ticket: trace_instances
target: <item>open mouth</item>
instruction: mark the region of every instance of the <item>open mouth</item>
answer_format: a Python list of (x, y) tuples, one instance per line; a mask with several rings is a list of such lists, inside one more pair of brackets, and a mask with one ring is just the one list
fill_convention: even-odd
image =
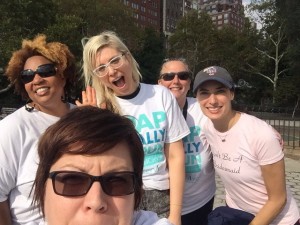
[(112, 82), (115, 86), (119, 87), (123, 87), (125, 84), (125, 80), (123, 76), (120, 77), (116, 80)]

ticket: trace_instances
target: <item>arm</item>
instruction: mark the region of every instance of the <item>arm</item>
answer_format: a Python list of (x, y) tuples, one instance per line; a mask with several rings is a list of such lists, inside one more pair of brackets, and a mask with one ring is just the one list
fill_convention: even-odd
[(286, 191), (285, 174), (284, 159), (281, 160), (273, 164), (261, 166), (262, 174), (266, 188), (268, 196), (268, 200), (267, 201), (257, 214), (250, 224), (251, 225), (266, 225), (270, 224), (273, 220), (281, 211), (285, 205), (286, 201)]
[(183, 145), (181, 140), (171, 143), (165, 145), (165, 154), (166, 154), (169, 171), (170, 183), (170, 211), (169, 220), (175, 225), (181, 225), (181, 218), (182, 202), (184, 189), (185, 175), (185, 164), (184, 166), (185, 161), (184, 150)]
[(0, 202), (0, 225), (12, 225), (10, 211), (9, 206), (7, 200), (3, 202)]

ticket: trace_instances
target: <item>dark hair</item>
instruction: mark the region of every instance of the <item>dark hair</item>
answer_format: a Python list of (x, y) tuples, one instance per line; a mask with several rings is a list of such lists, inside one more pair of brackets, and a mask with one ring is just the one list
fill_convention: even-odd
[(191, 72), (189, 68), (189, 66), (185, 58), (167, 58), (165, 59), (164, 59), (161, 66), (160, 67), (158, 75), (158, 79), (161, 79), (161, 72), (163, 68), (166, 63), (174, 61), (178, 61), (183, 63), (187, 69), (187, 71)]
[(15, 86), (15, 92), (21, 95), (24, 100), (29, 100), (29, 97), (21, 80), (20, 75), (28, 58), (35, 56), (42, 56), (54, 63), (58, 70), (58, 73), (61, 77), (66, 79), (66, 84), (64, 90), (65, 94), (69, 93), (75, 84), (76, 76), (76, 71), (75, 58), (66, 45), (58, 42), (46, 42), (46, 36), (41, 34), (36, 36), (33, 40), (29, 40), (25, 39), (23, 40), (21, 49), (14, 52), (10, 60), (6, 69), (5, 74), (13, 85)]
[[(133, 124), (128, 118), (119, 115), (108, 110), (90, 106), (84, 106), (73, 109), (56, 123), (48, 128), (39, 140), (38, 151), (40, 161), (38, 167), (34, 184), (34, 203), (38, 205), (44, 215), (45, 192), (46, 184), (51, 166), (60, 158), (65, 154), (82, 155), (98, 155), (109, 150), (119, 143), (123, 141), (127, 143), (130, 149), (130, 155), (132, 160), (134, 172), (137, 174), (137, 180), (135, 194), (135, 203), (134, 208), (137, 209), (140, 203), (142, 195), (142, 179), (144, 156), (143, 146), (136, 130)], [(77, 147), (79, 144), (84, 147), (72, 149), (74, 143)]]

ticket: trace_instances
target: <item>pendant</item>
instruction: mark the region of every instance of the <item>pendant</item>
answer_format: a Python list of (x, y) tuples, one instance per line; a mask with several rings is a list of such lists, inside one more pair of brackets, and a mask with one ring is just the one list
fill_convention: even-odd
[(222, 142), (225, 142), (226, 140), (227, 139), (222, 139)]

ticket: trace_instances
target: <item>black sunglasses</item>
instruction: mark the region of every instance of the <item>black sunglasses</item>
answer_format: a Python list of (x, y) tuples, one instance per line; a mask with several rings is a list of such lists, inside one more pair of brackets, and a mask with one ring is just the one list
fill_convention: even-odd
[(30, 69), (21, 71), (20, 76), (21, 74), (21, 79), (24, 84), (31, 82), (34, 78), (36, 74), (43, 78), (52, 76), (56, 75), (56, 68), (54, 64), (44, 64), (42, 65), (41, 65), (34, 71)]
[(49, 173), (49, 178), (51, 178), (54, 191), (57, 195), (72, 197), (82, 196), (87, 194), (91, 187), (94, 182), (96, 181), (100, 182), (102, 188), (105, 193), (110, 196), (120, 196), (129, 195), (135, 192), (136, 184), (136, 173), (127, 171), (119, 172), (114, 172), (110, 173), (100, 176), (93, 176), (86, 173), (74, 171), (55, 171)]
[(180, 80), (186, 80), (190, 78), (191, 73), (187, 71), (182, 71), (180, 72), (176, 72), (178, 73), (173, 72), (165, 73), (161, 75), (161, 79), (163, 79), (165, 81), (172, 81), (174, 78), (176, 74)]

